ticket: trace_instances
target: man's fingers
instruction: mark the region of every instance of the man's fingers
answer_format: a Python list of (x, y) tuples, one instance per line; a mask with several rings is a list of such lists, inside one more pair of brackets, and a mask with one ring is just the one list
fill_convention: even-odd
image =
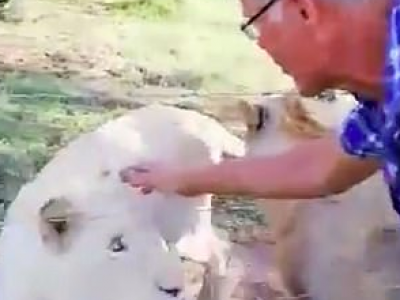
[(132, 187), (137, 188), (139, 188), (141, 192), (145, 195), (149, 194), (153, 192), (154, 188), (148, 185), (145, 174), (149, 172), (150, 171), (146, 168), (141, 166), (131, 166), (120, 171), (120, 175), (122, 182), (127, 183)]
[(153, 192), (153, 188), (149, 186), (145, 187), (143, 187), (141, 188), (141, 192), (145, 195), (149, 194)]
[(137, 166), (134, 166), (126, 168), (122, 170), (121, 170), (119, 174), (122, 181), (125, 182), (129, 182), (138, 174), (148, 173), (149, 171), (148, 169), (143, 167)]

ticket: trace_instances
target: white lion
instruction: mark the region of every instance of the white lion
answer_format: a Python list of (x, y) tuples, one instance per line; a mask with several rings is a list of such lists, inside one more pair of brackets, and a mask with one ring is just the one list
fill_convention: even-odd
[[(211, 195), (200, 196), (195, 199), (156, 193), (144, 195), (120, 182), (119, 171), (130, 165), (156, 161), (188, 166), (220, 162), (224, 153), (232, 155), (244, 155), (244, 143), (231, 134), (215, 120), (196, 112), (160, 105), (151, 105), (133, 111), (105, 124), (94, 131), (80, 136), (58, 152), (52, 160), (39, 172), (35, 179), (24, 186), (8, 210), (3, 231), (0, 240), (0, 258), (1, 300), (132, 300), (162, 300), (181, 296), (182, 282), (179, 255), (208, 264), (217, 260), (219, 267), (224, 265), (223, 251), (211, 226)], [(175, 244), (179, 253), (174, 253)]]

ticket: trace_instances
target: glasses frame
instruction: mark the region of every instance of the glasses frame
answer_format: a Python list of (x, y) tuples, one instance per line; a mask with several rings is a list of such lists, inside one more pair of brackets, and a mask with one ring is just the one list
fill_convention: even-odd
[(265, 5), (261, 7), (259, 11), (249, 18), (248, 20), (241, 24), (240, 29), (243, 32), (251, 39), (255, 39), (256, 38), (252, 30), (255, 29), (250, 26), (265, 13), (271, 8), (273, 4), (274, 4), (279, 0), (269, 0)]

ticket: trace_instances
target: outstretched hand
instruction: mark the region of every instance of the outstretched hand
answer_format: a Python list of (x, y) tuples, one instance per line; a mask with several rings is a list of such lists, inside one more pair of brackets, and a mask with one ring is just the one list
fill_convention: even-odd
[(164, 193), (175, 193), (183, 195), (186, 195), (183, 173), (176, 168), (163, 166), (164, 165), (139, 165), (137, 166), (131, 166), (123, 169), (120, 173), (121, 180), (134, 188), (139, 188), (143, 194), (149, 194), (156, 190), (156, 191)]

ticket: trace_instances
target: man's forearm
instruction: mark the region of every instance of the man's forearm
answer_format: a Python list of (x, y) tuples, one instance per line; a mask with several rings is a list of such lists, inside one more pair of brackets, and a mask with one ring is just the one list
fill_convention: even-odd
[(199, 170), (194, 170), (185, 176), (187, 189), (192, 193), (212, 193), (218, 195), (227, 194), (246, 195), (263, 198), (286, 199), (308, 199), (322, 196), (324, 192), (317, 174), (318, 170), (314, 170), (306, 161), (297, 159), (285, 154), (278, 157), (269, 157), (249, 158), (225, 161), (218, 165), (213, 166), (209, 166)]
[(184, 187), (190, 194), (212, 193), (218, 195), (227, 194), (246, 195), (260, 198), (273, 199), (309, 199), (322, 197), (343, 192), (374, 174), (379, 167), (379, 162), (371, 159), (360, 160), (344, 154), (337, 140), (332, 135), (323, 138), (302, 143), (289, 151), (278, 156), (268, 157), (248, 158), (225, 161), (218, 165), (209, 166), (199, 170), (188, 171), (183, 177)]

